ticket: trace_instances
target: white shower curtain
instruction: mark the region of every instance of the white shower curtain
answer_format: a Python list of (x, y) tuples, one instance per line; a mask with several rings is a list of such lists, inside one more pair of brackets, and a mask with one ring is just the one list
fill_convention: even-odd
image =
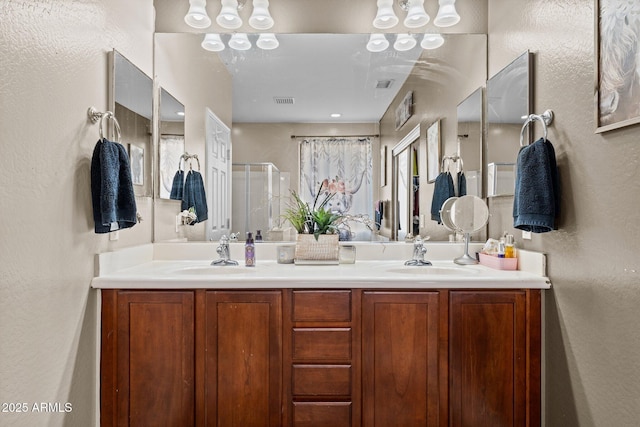
[[(334, 138), (308, 138), (300, 141), (300, 171), (299, 192), (302, 199), (312, 204), (319, 187), (324, 182), (330, 192), (335, 194), (329, 202), (329, 207), (340, 214), (359, 215), (365, 215), (369, 218), (373, 218), (372, 163), (372, 151), (370, 137), (352, 138), (338, 137)], [(349, 224), (357, 240), (368, 240), (371, 236), (364, 224)]]

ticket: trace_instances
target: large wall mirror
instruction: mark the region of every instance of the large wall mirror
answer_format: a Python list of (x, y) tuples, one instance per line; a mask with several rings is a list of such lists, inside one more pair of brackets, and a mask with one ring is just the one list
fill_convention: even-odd
[(114, 50), (109, 55), (111, 81), (109, 93), (109, 110), (114, 112), (121, 129), (121, 141), (129, 151), (135, 195), (149, 197), (153, 195), (152, 172), (153, 165), (152, 140), (153, 80), (118, 51)]
[[(273, 163), (283, 174), (290, 174), (290, 188), (298, 191), (299, 143), (304, 138), (322, 136), (370, 136), (372, 141), (373, 199), (391, 202), (395, 182), (380, 187), (380, 147), (387, 146), (388, 152), (418, 124), (442, 120), (442, 155), (458, 152), (457, 105), (486, 80), (486, 34), (447, 34), (443, 47), (433, 50), (422, 49), (419, 44), (409, 51), (399, 52), (390, 47), (384, 52), (374, 53), (366, 50), (369, 34), (277, 34), (279, 48), (272, 50), (255, 49), (258, 35), (249, 35), (250, 50), (240, 51), (229, 49), (230, 35), (223, 35), (221, 41), (225, 48), (222, 52), (207, 51), (202, 46), (205, 35), (185, 33), (156, 33), (154, 70), (158, 83), (183, 103), (188, 114), (184, 130), (185, 151), (205, 157), (205, 110), (210, 109), (231, 131), (231, 157), (233, 163)], [(443, 226), (431, 221), (428, 214), (434, 185), (426, 180), (426, 135), (422, 132), (407, 163), (418, 165), (416, 184), (410, 183), (409, 188), (419, 188), (419, 197), (407, 197), (405, 210), (420, 212), (425, 218), (412, 219), (406, 228), (430, 236), (432, 240), (448, 240), (448, 233)], [(175, 239), (175, 207), (165, 203), (156, 204), (155, 241)], [(414, 91), (412, 115), (403, 126), (396, 128), (395, 109), (409, 91)], [(479, 137), (464, 142), (470, 166), (481, 157), (482, 143)], [(385, 214), (380, 233), (391, 237), (393, 220), (389, 208)], [(206, 228), (189, 228), (188, 240), (205, 240)], [(304, 52), (311, 52), (311, 59), (307, 60)], [(232, 211), (232, 222), (237, 222)], [(280, 195), (288, 196), (286, 189)]]
[[(515, 164), (520, 147), (519, 140), (523, 123), (531, 111), (532, 89), (530, 69), (532, 65), (531, 54), (526, 51), (487, 81), (487, 138), (485, 151), (487, 171), (487, 177), (486, 188), (488, 197), (513, 195), (515, 183)], [(530, 136), (527, 128), (527, 141)]]
[(483, 141), (483, 97), (484, 91), (482, 87), (477, 89), (457, 106), (457, 125), (458, 133), (459, 155), (462, 159), (466, 181), (467, 195), (472, 195), (483, 198), (482, 177), (483, 170), (482, 165), (482, 150), (478, 150), (478, 147), (482, 147)]

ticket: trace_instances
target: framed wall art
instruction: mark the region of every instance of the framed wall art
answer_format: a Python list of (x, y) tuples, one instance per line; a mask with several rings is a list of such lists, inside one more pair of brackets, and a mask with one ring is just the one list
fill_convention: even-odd
[(640, 123), (640, 42), (640, 2), (632, 2), (624, 0), (595, 0), (596, 19), (595, 26), (595, 58), (596, 80), (595, 109), (596, 133), (612, 130), (634, 124)]
[(409, 91), (405, 96), (401, 102), (396, 109), (395, 114), (395, 129), (398, 130), (402, 127), (413, 114), (413, 92)]
[(437, 120), (430, 125), (427, 129), (426, 135), (427, 145), (427, 179), (428, 183), (436, 182), (435, 181), (439, 173), (440, 159), (440, 120)]

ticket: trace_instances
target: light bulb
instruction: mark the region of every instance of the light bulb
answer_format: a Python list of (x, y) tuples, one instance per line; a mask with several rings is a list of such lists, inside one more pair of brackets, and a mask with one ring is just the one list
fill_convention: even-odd
[(461, 19), (456, 10), (455, 5), (455, 0), (439, 0), (439, 9), (437, 15), (434, 20), (434, 24), (439, 27), (449, 27), (454, 25), (458, 23)]
[(394, 48), (398, 51), (407, 51), (411, 49), (416, 46), (417, 42), (413, 36), (407, 33), (408, 34), (397, 34), (396, 40), (394, 44)]
[(229, 42), (229, 47), (236, 50), (242, 51), (250, 49), (252, 45), (251, 44), (246, 33), (236, 33), (232, 35), (232, 36)]
[(381, 52), (387, 49), (389, 45), (389, 41), (386, 38), (384, 34), (371, 34), (368, 42), (366, 46), (367, 50), (371, 52)]
[(206, 0), (189, 0), (190, 7), (187, 13), (184, 18), (186, 24), (193, 28), (200, 29), (208, 28), (211, 24), (211, 20), (208, 16), (206, 10)]
[(206, 34), (201, 44), (202, 48), (209, 51), (218, 52), (224, 50), (225, 46), (221, 39), (219, 34), (214, 34), (210, 33)]

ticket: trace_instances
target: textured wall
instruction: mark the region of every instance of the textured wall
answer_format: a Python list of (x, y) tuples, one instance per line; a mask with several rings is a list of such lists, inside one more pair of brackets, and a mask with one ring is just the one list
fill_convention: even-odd
[[(107, 105), (107, 52), (115, 48), (152, 76), (153, 5), (151, 0), (98, 0), (88, 1), (38, 0), (34, 1), (5, 0), (0, 3), (0, 197), (1, 238), (0, 251), (0, 402), (28, 402), (30, 414), (0, 413), (0, 426), (93, 426), (96, 415), (96, 314), (97, 292), (90, 290), (90, 282), (94, 274), (94, 254), (113, 249), (151, 241), (151, 199), (138, 199), (138, 208), (147, 221), (121, 233), (119, 242), (110, 242), (107, 236), (94, 234), (90, 193), (90, 160), (99, 129), (87, 120), (86, 110), (91, 106), (104, 110)], [(34, 413), (32, 404), (41, 403), (72, 403), (72, 413)]]
[[(639, 125), (603, 134), (594, 134), (594, 0), (489, 0), (489, 76), (493, 75), (527, 48), (534, 52), (534, 108), (537, 113), (552, 108), (557, 116), (549, 131), (549, 139), (554, 145), (560, 169), (563, 191), (560, 230), (535, 236), (524, 247), (546, 252), (553, 289), (546, 294), (546, 425), (562, 427), (581, 426), (636, 426), (640, 417), (640, 312), (639, 271), (640, 227), (638, 211), (640, 207)], [(492, 214), (502, 218), (503, 223), (490, 229), (494, 237), (504, 229), (511, 229), (511, 198), (492, 201)], [(536, 136), (542, 129), (537, 124)]]

